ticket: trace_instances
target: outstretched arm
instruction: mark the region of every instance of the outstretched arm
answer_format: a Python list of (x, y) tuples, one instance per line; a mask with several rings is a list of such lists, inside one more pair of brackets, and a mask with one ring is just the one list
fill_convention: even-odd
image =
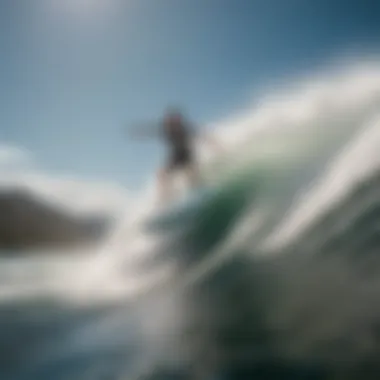
[(156, 138), (160, 136), (160, 129), (158, 124), (156, 123), (152, 123), (148, 124), (140, 124), (133, 127), (128, 128), (128, 133), (131, 137), (138, 138)]
[(212, 134), (205, 132), (197, 132), (197, 135), (200, 140), (206, 143), (215, 150), (217, 151), (221, 151), (222, 149), (222, 147), (220, 143)]

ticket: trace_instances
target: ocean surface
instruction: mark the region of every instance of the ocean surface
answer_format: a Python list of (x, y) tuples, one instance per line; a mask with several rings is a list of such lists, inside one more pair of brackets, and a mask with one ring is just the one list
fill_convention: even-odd
[(0, 380), (238, 379), (380, 379), (380, 65), (374, 61), (342, 66), (290, 80), (255, 97), (254, 105), (238, 116), (219, 122), (218, 136), (226, 149), (216, 157), (201, 151), (204, 177), (218, 189), (195, 209), (196, 218), (178, 217), (176, 229), (168, 228), (156, 234), (146, 232), (144, 226), (154, 208), (151, 198), (151, 185), (139, 196), (112, 233), (99, 247), (81, 252), (25, 252), (21, 255), (9, 252), (0, 259)]

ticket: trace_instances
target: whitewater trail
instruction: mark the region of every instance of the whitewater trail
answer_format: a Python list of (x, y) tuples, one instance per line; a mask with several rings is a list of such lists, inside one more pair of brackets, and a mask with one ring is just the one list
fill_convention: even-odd
[(345, 197), (349, 196), (354, 187), (370, 179), (372, 175), (380, 169), (380, 161), (378, 153), (380, 149), (380, 115), (375, 115), (374, 117), (370, 117), (368, 122), (363, 125), (350, 143), (337, 153), (321, 176), (317, 177), (308, 191), (306, 191), (299, 197), (297, 206), (282, 223), (278, 230), (268, 238), (264, 244), (265, 250), (269, 250), (274, 251), (291, 244), (310, 224), (314, 220), (322, 216), (334, 207), (338, 207), (340, 202), (343, 202)]

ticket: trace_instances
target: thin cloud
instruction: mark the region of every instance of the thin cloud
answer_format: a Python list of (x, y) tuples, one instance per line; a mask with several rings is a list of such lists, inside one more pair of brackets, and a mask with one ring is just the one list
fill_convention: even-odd
[(26, 150), (16, 146), (12, 145), (2, 144), (0, 142), (0, 171), (3, 170), (19, 169), (28, 166), (33, 162), (31, 154)]

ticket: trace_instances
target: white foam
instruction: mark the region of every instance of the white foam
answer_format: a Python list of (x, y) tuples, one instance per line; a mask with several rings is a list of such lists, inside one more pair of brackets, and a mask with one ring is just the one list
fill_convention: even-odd
[[(296, 179), (299, 173), (290, 169), (297, 164), (307, 162), (317, 162), (324, 153), (326, 146), (338, 146), (345, 139), (360, 129), (375, 115), (379, 108), (380, 80), (380, 69), (378, 63), (368, 65), (358, 65), (312, 76), (288, 87), (283, 87), (272, 95), (263, 97), (261, 102), (232, 118), (215, 123), (216, 134), (224, 147), (225, 153), (235, 159), (247, 155), (268, 169), (268, 176), (284, 176), (284, 162), (290, 162), (286, 176)], [(128, 207), (127, 217), (119, 223), (117, 228), (98, 250), (97, 254), (85, 259), (86, 264), (78, 266), (70, 274), (69, 278), (52, 274), (55, 278), (55, 287), (45, 279), (50, 276), (47, 270), (44, 282), (36, 277), (34, 283), (41, 293), (49, 287), (61, 297), (78, 301), (91, 299), (95, 302), (104, 302), (110, 299), (132, 297), (140, 291), (163, 281), (173, 269), (170, 264), (148, 273), (139, 272), (141, 262), (155, 254), (162, 243), (160, 238), (149, 236), (142, 231), (140, 224), (154, 209), (154, 180), (151, 180), (138, 198), (133, 198)], [(343, 188), (349, 186), (354, 167), (356, 173), (366, 173), (364, 168), (379, 164), (372, 156), (376, 150), (378, 137), (375, 131), (377, 127), (371, 126), (362, 136), (363, 141), (373, 141), (373, 147), (369, 149), (366, 143), (358, 141), (360, 148), (352, 148), (356, 153), (344, 165), (342, 157), (329, 172), (327, 181), (318, 186), (321, 195), (304, 199), (304, 211), (292, 216), (293, 221), (287, 220), (285, 225), (294, 237), (299, 233), (299, 229), (313, 218), (301, 216), (302, 213), (315, 214), (316, 209), (327, 207), (338, 187)], [(24, 283), (17, 289), (17, 282), (10, 279), (9, 286), (13, 288), (12, 297), (27, 291)], [(206, 167), (205, 172), (213, 165), (215, 156), (203, 152), (202, 158)], [(283, 236), (288, 234), (279, 231), (274, 235)], [(297, 200), (294, 210), (301, 203)], [(332, 181), (335, 185), (328, 185), (328, 181)], [(273, 235), (269, 240), (275, 242)], [(313, 210), (309, 209), (313, 204)]]

